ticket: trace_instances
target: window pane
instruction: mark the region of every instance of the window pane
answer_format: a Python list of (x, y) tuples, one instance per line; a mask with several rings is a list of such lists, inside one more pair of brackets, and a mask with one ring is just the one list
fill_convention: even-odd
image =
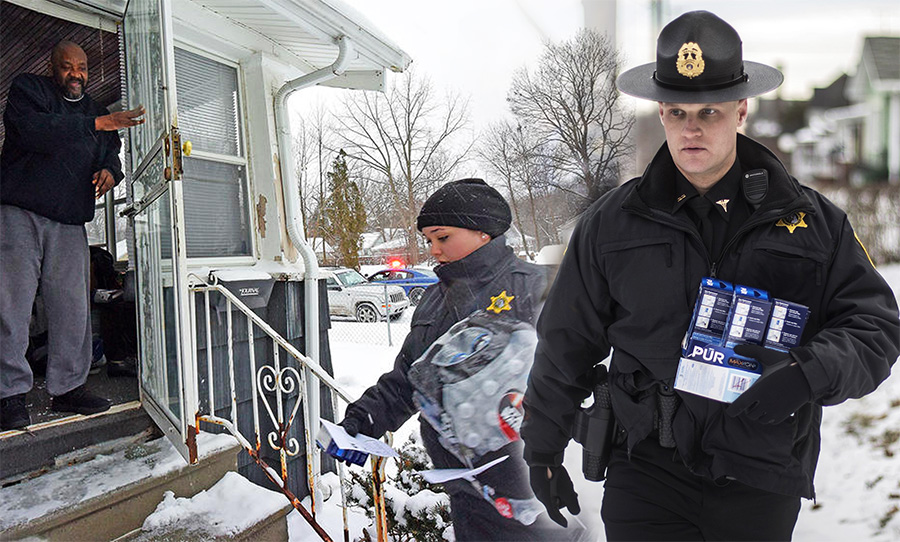
[(169, 211), (170, 197), (168, 191), (146, 209), (135, 216), (135, 225), (139, 266), (137, 270), (140, 303), (139, 324), (141, 356), (141, 379), (144, 391), (150, 395), (177, 427), (181, 416), (180, 391), (182, 385), (179, 372), (175, 334), (176, 323), (173, 268), (171, 257), (171, 236), (172, 228)]
[[(160, 24), (159, 1), (135, 0), (129, 4), (124, 23), (127, 56), (126, 61), (128, 77), (128, 107), (133, 108), (143, 104), (145, 110), (144, 123), (131, 128), (132, 160), (132, 167), (135, 168), (142, 162), (158, 139), (168, 128), (168, 123), (165, 109), (165, 84), (163, 78), (162, 36), (160, 34)], [(151, 179), (152, 183), (160, 182), (161, 178)], [(136, 197), (142, 197), (142, 193)]]
[(184, 157), (184, 199), (187, 245), (188, 258), (236, 256), (250, 255), (250, 227), (248, 197), (246, 192), (245, 167), (242, 166)]
[(178, 124), (182, 134), (182, 140), (190, 141), (196, 150), (241, 157), (240, 132), (238, 109), (237, 70), (233, 68), (196, 54), (176, 48), (175, 53), (177, 100), (179, 116)]

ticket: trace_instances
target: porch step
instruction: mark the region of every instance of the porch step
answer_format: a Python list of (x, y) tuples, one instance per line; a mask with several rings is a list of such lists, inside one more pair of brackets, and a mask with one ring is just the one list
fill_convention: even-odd
[(159, 435), (151, 419), (141, 406), (139, 400), (113, 406), (109, 411), (89, 416), (71, 415), (29, 426), (28, 431), (12, 431), (0, 432), (0, 487), (55, 469), (64, 465), (90, 459), (91, 454), (110, 453), (109, 444), (129, 439), (135, 440), (144, 439), (155, 431)]
[(130, 445), (123, 450), (107, 455), (101, 455), (82, 463), (63, 467), (43, 475), (0, 489), (0, 530), (5, 541), (31, 537), (52, 541), (91, 540), (112, 540), (137, 531), (170, 490), (174, 496), (189, 497), (214, 485), (228, 472), (236, 471), (239, 446), (231, 436), (199, 433), (198, 444), (201, 459), (197, 465), (189, 466), (165, 438)]

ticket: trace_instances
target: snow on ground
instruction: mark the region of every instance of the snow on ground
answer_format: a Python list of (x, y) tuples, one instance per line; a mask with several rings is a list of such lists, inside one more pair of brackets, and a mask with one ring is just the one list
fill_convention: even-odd
[[(822, 448), (815, 482), (817, 491), (817, 501), (804, 501), (793, 540), (816, 542), (857, 540), (900, 541), (900, 462), (892, 456), (900, 451), (900, 378), (894, 374), (872, 394), (860, 400), (853, 400), (825, 409), (822, 431)], [(390, 369), (402, 342), (400, 329), (408, 330), (411, 310), (391, 329), (394, 346), (387, 346), (386, 340), (379, 339), (380, 344), (361, 344), (333, 340), (331, 346), (336, 379), (355, 397), (376, 382), (379, 376)], [(585, 481), (580, 473), (581, 448), (573, 442), (566, 451), (566, 465), (579, 494), (582, 507), (581, 520), (599, 528), (598, 542), (604, 540), (599, 513), (602, 497), (602, 484)], [(335, 490), (335, 498), (321, 507), (325, 524), (334, 523), (328, 532), (339, 535), (342, 529), (339, 509), (330, 503), (339, 501), (339, 492)], [(297, 513), (292, 512), (291, 541), (315, 540)], [(880, 270), (896, 292), (900, 292), (900, 265), (891, 265)], [(414, 417), (395, 434), (395, 442), (403, 442), (417, 427), (418, 423)], [(350, 530), (357, 533), (366, 520), (359, 512), (351, 512), (351, 523), (359, 526)]]

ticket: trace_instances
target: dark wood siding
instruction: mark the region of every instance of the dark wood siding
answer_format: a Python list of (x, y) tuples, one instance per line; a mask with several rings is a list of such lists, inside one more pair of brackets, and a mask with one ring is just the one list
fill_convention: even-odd
[[(20, 73), (50, 74), (49, 59), (52, 47), (59, 41), (65, 39), (78, 43), (87, 53), (89, 79), (86, 91), (96, 101), (106, 107), (120, 99), (120, 65), (119, 42), (117, 34), (59, 19), (6, 2), (0, 1), (0, 110), (5, 110), (8, 90), (13, 78)], [(5, 138), (5, 130), (0, 123), (0, 146)]]

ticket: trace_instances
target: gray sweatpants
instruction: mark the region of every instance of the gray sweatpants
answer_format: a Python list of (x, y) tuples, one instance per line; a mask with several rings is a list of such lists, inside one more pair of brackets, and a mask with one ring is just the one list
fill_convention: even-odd
[(89, 294), (89, 250), (84, 226), (63, 224), (11, 205), (0, 205), (0, 398), (29, 392), (33, 384), (33, 375), (25, 356), (29, 340), (29, 324), (36, 293), (39, 283), (48, 321), (48, 356), (46, 382), (48, 393), (54, 396), (63, 394), (83, 384), (90, 368), (92, 352)]

